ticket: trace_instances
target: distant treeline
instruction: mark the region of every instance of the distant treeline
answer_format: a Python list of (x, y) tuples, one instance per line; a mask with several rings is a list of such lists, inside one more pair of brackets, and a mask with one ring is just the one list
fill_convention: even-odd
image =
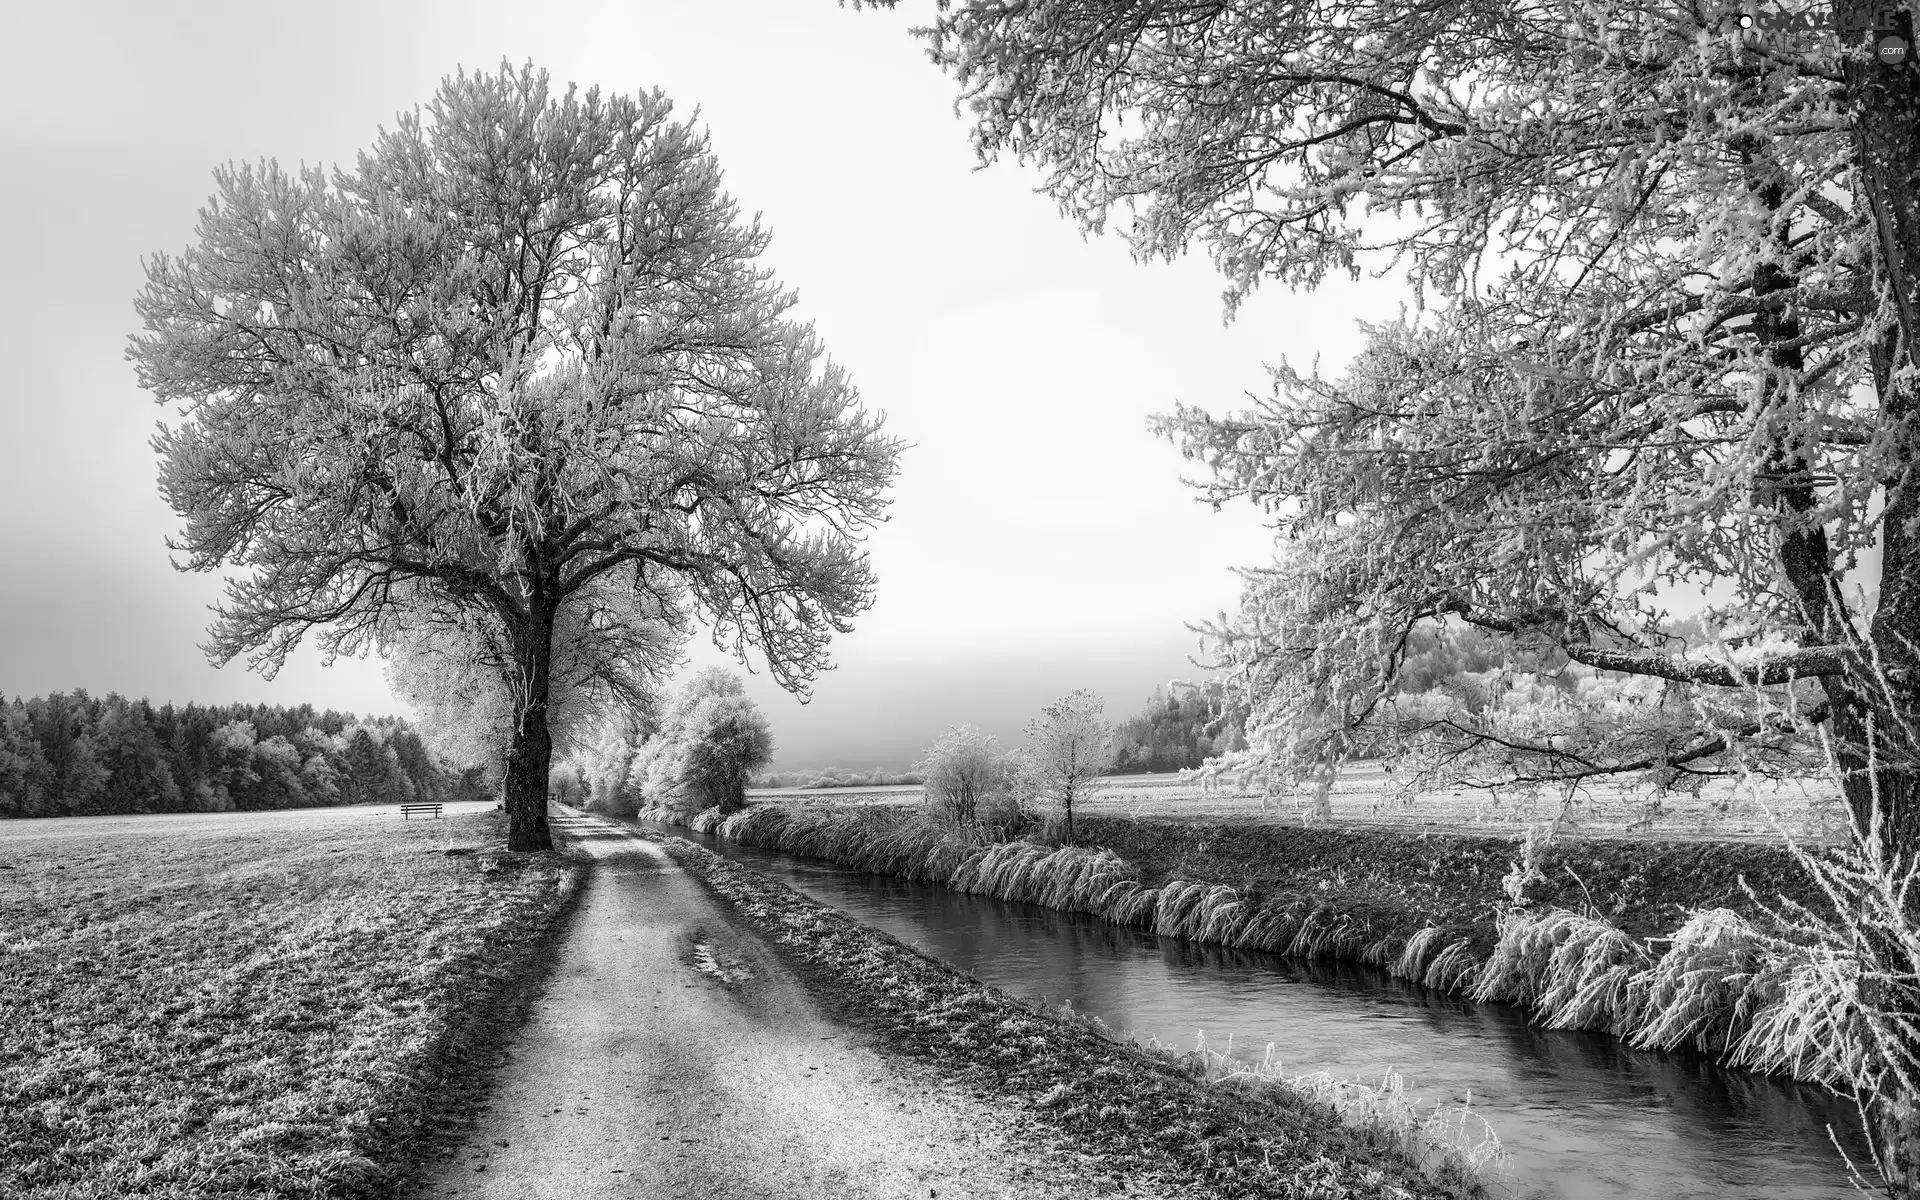
[(461, 774), (442, 769), (405, 721), (396, 717), (356, 718), (353, 714), (265, 705), (160, 706), (111, 694), (101, 700), (77, 691), (24, 700), (0, 698), (0, 818), (162, 812), (210, 812), (484, 797), (477, 772)]
[(1183, 687), (1176, 691), (1158, 690), (1139, 715), (1119, 723), (1119, 747), (1114, 768), (1116, 774), (1171, 771), (1198, 767), (1208, 758), (1247, 746), (1244, 735), (1245, 714), (1237, 709), (1230, 711), (1219, 684), (1211, 682), (1197, 687)]

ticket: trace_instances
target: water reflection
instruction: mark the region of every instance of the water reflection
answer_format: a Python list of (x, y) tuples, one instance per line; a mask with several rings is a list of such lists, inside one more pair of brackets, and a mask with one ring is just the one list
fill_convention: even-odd
[(719, 852), (748, 863), (997, 987), (1097, 1015), (1114, 1029), (1189, 1048), (1198, 1030), (1218, 1049), (1231, 1037), (1235, 1054), (1257, 1058), (1270, 1042), (1290, 1073), (1314, 1071), (1376, 1079), (1389, 1069), (1400, 1070), (1418, 1096), (1470, 1102), (1495, 1128), (1514, 1159), (1508, 1190), (1516, 1196), (1574, 1200), (1624, 1197), (1825, 1199), (1856, 1196), (1827, 1128), (1841, 1129), (1848, 1154), (1865, 1163), (1852, 1104), (1809, 1086), (1720, 1068), (1703, 1054), (1638, 1051), (1604, 1035), (1541, 1029), (1510, 1005), (1477, 1005), (1352, 963), (1311, 962), (1168, 939), (1087, 917), (847, 871), (832, 865), (696, 838)]

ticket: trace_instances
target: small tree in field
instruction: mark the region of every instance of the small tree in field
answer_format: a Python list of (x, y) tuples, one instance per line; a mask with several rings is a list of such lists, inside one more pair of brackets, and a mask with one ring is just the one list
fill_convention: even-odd
[(672, 619), (696, 607), (737, 651), (756, 645), (782, 685), (798, 691), (825, 662), (828, 640), (871, 602), (872, 578), (857, 533), (880, 518), (898, 453), (808, 327), (785, 316), (794, 300), (758, 262), (768, 235), (725, 194), (708, 143), (660, 96), (550, 95), (546, 76), (529, 69), (446, 79), (425, 113), (404, 113), (349, 170), (287, 172), (274, 163), (224, 168), (188, 251), (151, 259), (137, 307), (145, 326), (130, 348), (141, 384), (183, 416), (156, 438), (163, 494), (185, 522), (186, 569), (237, 568), (207, 651), (222, 663), (240, 655), (270, 675), (310, 630), (329, 653), (363, 651), (420, 610), (461, 613), (495, 642), (511, 706), (505, 772), (511, 849), (546, 849), (556, 635), (571, 602), (592, 588), (620, 589), (635, 603), (604, 606)]
[(1097, 780), (1111, 771), (1119, 745), (1115, 729), (1102, 719), (1103, 702), (1091, 693), (1078, 689), (1065, 698), (1043, 709), (1040, 717), (1031, 722), (1026, 730), (1031, 741), (1023, 757), (1024, 786), (1034, 797), (1058, 803), (1064, 815), (1066, 841), (1074, 842), (1073, 809), (1075, 801), (1087, 798), (1097, 787)]
[(996, 748), (995, 739), (970, 724), (951, 728), (934, 742), (913, 769), (925, 776), (925, 798), (941, 816), (953, 824), (971, 824), (978, 819), (982, 806), (989, 807), (1010, 789), (1012, 768), (1007, 756)]

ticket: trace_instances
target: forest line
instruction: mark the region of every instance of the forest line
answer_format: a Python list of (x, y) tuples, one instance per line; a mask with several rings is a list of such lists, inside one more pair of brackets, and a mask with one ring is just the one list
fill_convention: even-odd
[(408, 721), (396, 716), (359, 717), (329, 709), (244, 703), (160, 705), (110, 694), (100, 699), (79, 690), (25, 699), (0, 697), (0, 818), (265, 810), (421, 800), (484, 799), (480, 772), (455, 770), (435, 759)]

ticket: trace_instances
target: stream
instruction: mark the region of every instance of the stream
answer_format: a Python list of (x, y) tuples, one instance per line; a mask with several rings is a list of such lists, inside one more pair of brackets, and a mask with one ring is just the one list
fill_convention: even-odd
[(1858, 1196), (1828, 1129), (1836, 1130), (1855, 1163), (1867, 1163), (1854, 1107), (1817, 1087), (1723, 1068), (1702, 1053), (1639, 1051), (1603, 1034), (1542, 1029), (1513, 1005), (1471, 1003), (1358, 964), (1300, 960), (1167, 938), (1093, 918), (849, 870), (830, 863), (748, 848), (678, 827), (642, 825), (696, 841), (1009, 992), (1097, 1016), (1111, 1028), (1187, 1051), (1202, 1032), (1208, 1046), (1258, 1061), (1270, 1043), (1289, 1076), (1320, 1071), (1377, 1084), (1388, 1069), (1402, 1074), (1412, 1095), (1456, 1109), (1464, 1101), (1492, 1126), (1512, 1161), (1492, 1179), (1496, 1193), (1536, 1200), (1598, 1200), (1618, 1197), (1811, 1200)]

